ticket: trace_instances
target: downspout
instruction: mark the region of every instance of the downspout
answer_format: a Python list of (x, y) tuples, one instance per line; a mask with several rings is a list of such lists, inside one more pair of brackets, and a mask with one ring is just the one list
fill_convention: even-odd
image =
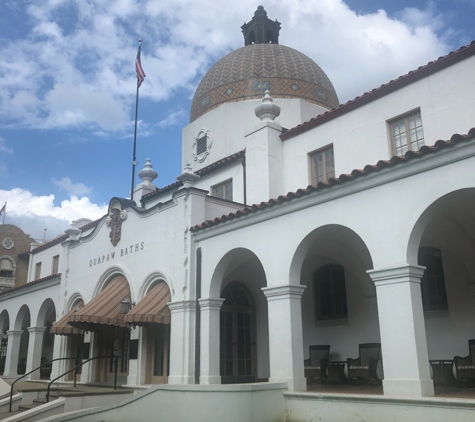
[(243, 173), (243, 194), (244, 198), (243, 202), (246, 206), (247, 204), (247, 195), (246, 176), (246, 167), (245, 156), (242, 161)]
[(201, 297), (201, 269), (202, 257), (201, 248), (199, 247), (196, 251), (196, 310), (195, 338), (195, 384), (200, 384), (200, 347), (201, 341), (200, 337), (201, 319), (199, 300)]

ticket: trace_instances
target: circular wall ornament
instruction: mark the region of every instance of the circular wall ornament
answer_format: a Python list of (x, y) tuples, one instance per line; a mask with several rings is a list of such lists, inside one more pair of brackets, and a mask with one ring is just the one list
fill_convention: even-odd
[(8, 250), (13, 248), (14, 244), (14, 241), (10, 238), (5, 238), (2, 243), (3, 247)]

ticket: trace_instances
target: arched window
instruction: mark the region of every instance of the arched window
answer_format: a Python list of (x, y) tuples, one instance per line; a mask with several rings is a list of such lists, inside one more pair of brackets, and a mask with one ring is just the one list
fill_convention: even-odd
[(316, 316), (318, 320), (348, 318), (344, 268), (340, 265), (332, 264), (324, 266), (317, 270), (314, 276), (314, 289), (316, 309)]
[(419, 249), (418, 264), (426, 267), (421, 282), (421, 289), (423, 305), (424, 310), (434, 310), (447, 309), (448, 307), (443, 266), (442, 261), (442, 255), (439, 249), (431, 247), (422, 247)]
[(273, 34), (272, 30), (267, 30), (266, 35), (266, 43), (273, 43)]
[(11, 278), (15, 277), (14, 276), (14, 262), (11, 258), (7, 257), (4, 257), (0, 258), (0, 277)]

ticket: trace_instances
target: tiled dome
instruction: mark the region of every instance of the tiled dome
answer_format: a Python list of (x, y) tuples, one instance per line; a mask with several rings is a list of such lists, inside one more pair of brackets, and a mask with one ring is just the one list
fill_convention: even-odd
[(265, 90), (269, 89), (272, 98), (301, 98), (329, 109), (337, 107), (339, 103), (334, 87), (324, 71), (311, 59), (297, 50), (277, 44), (266, 43), (248, 45), (232, 52), (221, 59), (205, 74), (196, 91), (193, 99), (190, 116), (191, 122), (207, 112), (226, 102), (232, 102), (262, 98)]

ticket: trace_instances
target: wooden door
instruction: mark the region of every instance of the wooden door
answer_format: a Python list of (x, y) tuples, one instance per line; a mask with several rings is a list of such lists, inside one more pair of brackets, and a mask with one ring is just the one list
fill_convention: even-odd
[(249, 294), (241, 283), (232, 283), (223, 290), (222, 296), (225, 300), (222, 307), (220, 315), (220, 371), (222, 383), (244, 383), (255, 382), (257, 373), (255, 333), (255, 310)]

